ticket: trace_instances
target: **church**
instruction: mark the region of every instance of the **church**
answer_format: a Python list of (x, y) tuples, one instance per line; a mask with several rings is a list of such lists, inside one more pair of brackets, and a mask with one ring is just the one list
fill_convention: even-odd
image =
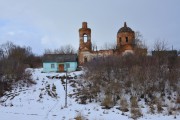
[[(123, 55), (127, 53), (134, 53), (136, 48), (135, 41), (135, 33), (131, 28), (127, 26), (126, 22), (125, 22), (123, 27), (118, 30), (117, 34), (116, 45), (116, 49), (102, 50), (96, 50), (92, 49), (91, 34), (91, 30), (92, 29), (88, 28), (87, 22), (83, 22), (82, 24), (82, 28), (79, 29), (79, 44), (78, 59), (79, 65), (85, 64), (84, 63), (96, 58), (97, 57), (105, 57), (111, 55)], [(147, 53), (147, 49), (143, 49), (143, 54), (145, 54)]]

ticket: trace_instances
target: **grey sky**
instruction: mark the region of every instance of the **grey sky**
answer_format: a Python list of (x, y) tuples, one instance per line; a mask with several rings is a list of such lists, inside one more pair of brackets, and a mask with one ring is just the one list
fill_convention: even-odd
[(144, 39), (146, 43), (151, 49), (153, 44), (155, 40), (159, 39), (168, 41), (169, 49), (173, 45), (175, 49), (180, 49), (180, 5), (180, 0), (0, 0), (0, 44), (6, 42), (8, 40), (20, 45), (26, 45), (31, 46), (34, 52), (38, 54), (42, 54), (45, 48), (57, 48), (63, 45), (72, 44), (77, 50), (79, 43), (78, 29), (80, 28), (83, 21), (87, 21), (89, 26), (92, 30), (92, 41), (100, 47), (105, 43), (112, 43), (116, 42), (116, 34), (120, 27), (122, 27), (124, 22), (126, 21), (128, 26), (132, 28), (135, 31), (140, 31), (143, 35)]

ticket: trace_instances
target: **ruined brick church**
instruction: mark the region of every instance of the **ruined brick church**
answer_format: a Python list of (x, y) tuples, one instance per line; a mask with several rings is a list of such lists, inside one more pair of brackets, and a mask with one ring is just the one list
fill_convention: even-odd
[(103, 57), (111, 55), (122, 55), (126, 53), (134, 53), (135, 45), (135, 33), (131, 28), (127, 26), (126, 22), (125, 22), (123, 27), (118, 30), (117, 35), (116, 45), (116, 49), (104, 50), (96, 50), (92, 49), (91, 36), (91, 29), (87, 27), (87, 22), (83, 22), (82, 24), (82, 28), (79, 29), (79, 40), (80, 38), (79, 49), (78, 56), (79, 64), (81, 65), (86, 62), (96, 58), (99, 57)]

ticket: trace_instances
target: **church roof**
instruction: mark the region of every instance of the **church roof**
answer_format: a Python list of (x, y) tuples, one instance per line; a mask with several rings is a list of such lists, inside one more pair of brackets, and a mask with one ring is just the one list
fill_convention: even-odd
[(124, 26), (125, 27), (120, 28), (118, 31), (118, 33), (127, 32), (134, 32), (129, 26), (128, 28), (125, 21)]

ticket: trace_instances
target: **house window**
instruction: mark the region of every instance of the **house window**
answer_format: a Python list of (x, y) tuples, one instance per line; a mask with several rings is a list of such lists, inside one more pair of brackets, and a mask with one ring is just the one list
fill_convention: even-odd
[(83, 39), (86, 43), (88, 39), (88, 38), (87, 34), (85, 34), (83, 35)]
[(126, 37), (126, 42), (128, 42), (128, 37)]
[(70, 63), (66, 63), (66, 68), (70, 68)]
[(55, 65), (53, 64), (51, 64), (51, 68), (55, 68)]

